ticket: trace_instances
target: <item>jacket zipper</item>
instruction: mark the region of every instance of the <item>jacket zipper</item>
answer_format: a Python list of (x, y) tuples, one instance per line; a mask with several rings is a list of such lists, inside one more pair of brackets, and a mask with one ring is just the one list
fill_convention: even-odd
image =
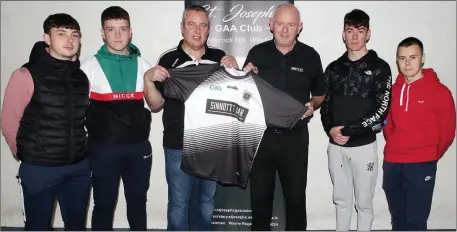
[(73, 102), (73, 89), (71, 85), (71, 74), (72, 76), (71, 70), (69, 70), (67, 75), (66, 76), (66, 83), (68, 91), (67, 90), (68, 105), (67, 103), (68, 109), (68, 134), (69, 140), (67, 149), (69, 154), (68, 159), (68, 165), (69, 163), (70, 165), (73, 160), (72, 148), (73, 146), (73, 107), (74, 103)]
[(350, 80), (352, 72), (352, 64), (350, 64), (350, 69), (349, 74), (347, 78), (347, 79), (346, 83), (347, 82), (345, 86), (345, 95), (348, 94), (349, 94), (348, 91), (348, 87), (350, 83)]

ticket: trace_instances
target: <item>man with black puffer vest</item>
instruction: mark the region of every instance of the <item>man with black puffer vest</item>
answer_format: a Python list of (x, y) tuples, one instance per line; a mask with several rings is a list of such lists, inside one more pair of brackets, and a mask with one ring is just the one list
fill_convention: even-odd
[(5, 91), (3, 106), (1, 128), (13, 155), (20, 161), (18, 177), (23, 198), (24, 230), (29, 231), (51, 231), (56, 198), (60, 207), (65, 230), (74, 230), (79, 231), (86, 230), (87, 207), (89, 202), (90, 186), (90, 173), (89, 164), (86, 158), (86, 133), (84, 125), (89, 93), (89, 82), (87, 77), (80, 68), (80, 62), (77, 55), (80, 48), (81, 38), (80, 26), (74, 18), (67, 14), (60, 13), (51, 15), (45, 20), (43, 26), (44, 32), (43, 37), (44, 41), (36, 42), (31, 52), (29, 61), (13, 73)]
[(393, 87), (391, 107), (387, 119), (387, 124), (384, 128), (384, 136), (386, 140), (384, 151), (383, 176), (383, 186), (391, 215), (392, 230), (406, 231), (411, 230), (416, 231), (427, 230), (427, 221), (431, 210), (432, 200), (436, 178), (437, 164), (452, 143), (455, 137), (456, 119), (455, 103), (451, 92), (445, 85), (441, 83), (435, 71), (431, 68), (423, 68), (425, 58), (423, 44), (418, 38), (410, 37), (400, 42), (397, 49), (397, 62), (400, 72)]

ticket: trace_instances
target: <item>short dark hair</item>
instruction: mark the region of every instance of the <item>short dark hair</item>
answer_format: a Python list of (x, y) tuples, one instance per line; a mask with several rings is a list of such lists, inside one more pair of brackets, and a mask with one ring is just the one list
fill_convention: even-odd
[(408, 47), (414, 45), (418, 45), (420, 47), (422, 54), (424, 50), (423, 47), (423, 43), (417, 38), (413, 37), (409, 37), (407, 38), (406, 38), (399, 43), (397, 49), (397, 51), (399, 47)]
[(362, 10), (358, 9), (354, 9), (345, 15), (344, 19), (344, 23), (343, 27), (350, 26), (354, 26), (352, 27), (358, 28), (363, 26), (364, 27), (368, 30), (369, 28), (369, 23), (370, 19), (369, 15)]
[(204, 7), (200, 5), (193, 4), (188, 6), (185, 9), (185, 11), (192, 10), (202, 12), (207, 12), (207, 11)]
[(111, 19), (118, 20), (127, 20), (130, 27), (130, 20), (129, 13), (121, 7), (119, 6), (112, 6), (107, 8), (102, 12), (101, 17), (101, 23), (102, 27), (104, 26), (104, 22), (108, 20), (113, 20)]
[(43, 24), (43, 27), (44, 33), (49, 34), (51, 29), (54, 28), (58, 28), (63, 27), (67, 29), (73, 29), (79, 31), (80, 31), (80, 27), (79, 24), (76, 19), (69, 15), (64, 13), (56, 13), (58, 14), (53, 14), (47, 17)]
[(203, 6), (199, 5), (193, 5), (195, 4), (191, 5), (187, 7), (186, 8), (183, 12), (182, 19), (182, 24), (186, 23), (185, 22), (186, 13), (191, 10), (194, 11), (207, 13), (206, 14), (208, 17), (208, 21), (209, 19), (209, 14), (208, 12)]

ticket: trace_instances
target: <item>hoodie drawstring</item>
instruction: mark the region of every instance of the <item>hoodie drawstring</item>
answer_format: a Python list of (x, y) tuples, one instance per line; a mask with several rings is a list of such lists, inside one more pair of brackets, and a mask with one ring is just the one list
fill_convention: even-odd
[(404, 89), (406, 85), (407, 84), (403, 84), (400, 97), (400, 106), (402, 106), (403, 96)]
[(409, 85), (407, 91), (407, 96), (406, 107), (405, 111), (408, 111), (409, 99), (409, 90), (411, 85)]
[[(406, 82), (405, 84), (403, 84), (400, 97), (400, 106), (404, 105), (402, 104), (403, 100), (403, 96), (404, 90), (406, 86)], [(409, 94), (410, 84), (407, 89), (407, 91), (406, 106), (405, 111), (408, 111), (409, 99)]]

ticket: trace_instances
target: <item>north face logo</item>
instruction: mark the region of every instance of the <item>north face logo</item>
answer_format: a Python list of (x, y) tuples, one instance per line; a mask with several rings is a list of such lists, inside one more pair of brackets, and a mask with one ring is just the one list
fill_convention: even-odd
[(367, 169), (365, 170), (369, 171), (373, 171), (374, 163), (375, 162), (372, 162), (367, 164)]

